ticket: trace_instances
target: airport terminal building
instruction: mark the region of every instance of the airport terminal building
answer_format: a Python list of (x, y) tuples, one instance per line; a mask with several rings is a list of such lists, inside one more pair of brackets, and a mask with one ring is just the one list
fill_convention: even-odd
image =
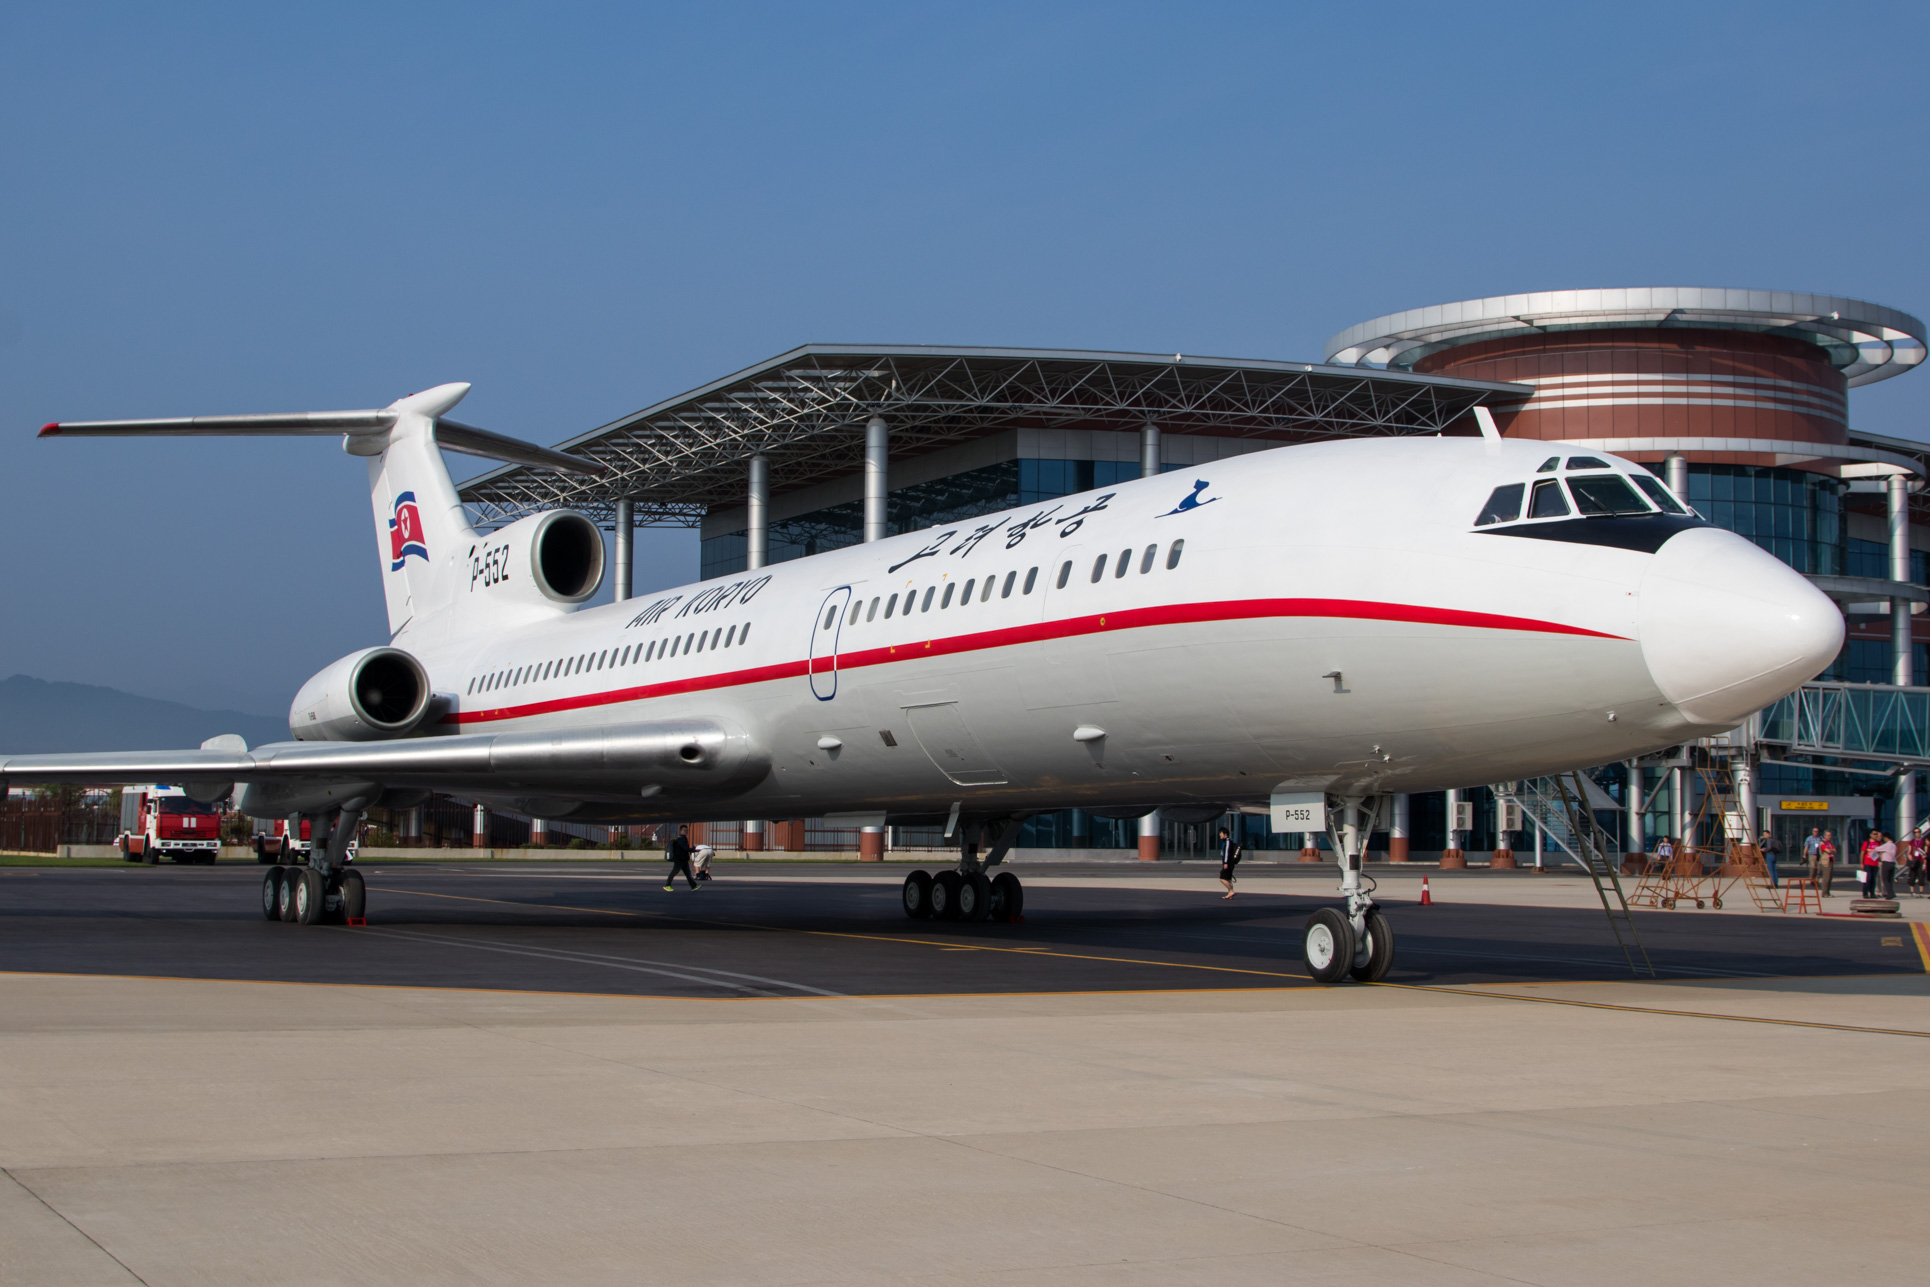
[[(512, 465), (483, 474), (461, 489), (480, 524), (502, 523), (559, 504), (584, 511), (615, 530), (617, 597), (629, 596), (635, 526), (678, 525), (699, 529), (705, 579), (1170, 470), (1189, 470), (1269, 447), (1347, 437), (1478, 433), (1475, 410), (1484, 407), (1504, 436), (1618, 454), (1650, 466), (1711, 521), (1747, 537), (1810, 578), (1846, 611), (1849, 641), (1829, 672), (1745, 731), (1761, 741), (1758, 801), (1773, 815), (1786, 795), (1803, 821), (1829, 816), (1842, 827), (1915, 821), (1920, 763), (1930, 763), (1930, 624), (1914, 620), (1930, 601), (1930, 531), (1919, 522), (1930, 444), (1882, 438), (1854, 429), (1850, 389), (1905, 373), (1925, 358), (1923, 321), (1852, 298), (1702, 287), (1559, 291), (1465, 301), (1376, 318), (1338, 333), (1319, 363), (1053, 350), (808, 345), (567, 441), (562, 449), (606, 462), (610, 472), (587, 480)], [(1511, 851), (1487, 791), (1406, 798), (1376, 848), (1395, 859)], [(1069, 810), (1032, 819), (1022, 848), (1137, 850), (1142, 858), (1208, 850), (1218, 817), (1158, 816), (1121, 822)], [(1638, 765), (1619, 778), (1626, 842), (1681, 829), (1687, 804)], [(752, 848), (861, 847), (809, 820), (777, 820), (715, 841)], [(1268, 835), (1264, 818), (1238, 819), (1251, 848), (1300, 848), (1302, 837)]]

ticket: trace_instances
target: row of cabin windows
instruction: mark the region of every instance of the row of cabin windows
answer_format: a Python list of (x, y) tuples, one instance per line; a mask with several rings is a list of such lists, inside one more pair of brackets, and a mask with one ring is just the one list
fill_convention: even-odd
[(655, 660), (708, 649), (725, 648), (748, 642), (749, 622), (714, 628), (668, 639), (635, 644), (532, 665), (501, 670), (472, 679), (467, 691), (469, 695), (495, 691), (523, 684)]
[[(878, 618), (883, 605), (883, 619), (890, 620), (896, 613), (929, 612), (935, 605), (941, 609), (972, 602), (976, 593), (978, 603), (988, 602), (996, 590), (1001, 598), (1011, 598), (1017, 585), (1021, 595), (1030, 595), (1036, 588), (1039, 570), (1036, 566), (1026, 570), (1021, 586), (1017, 570), (1006, 572), (1001, 580), (997, 573), (982, 580), (970, 578), (961, 586), (956, 582), (934, 585), (906, 592), (869, 600), (868, 606), (862, 598), (853, 602), (846, 625), (856, 625), (861, 617), (868, 623)], [(1114, 577), (1126, 577), (1137, 557), (1141, 574), (1150, 573), (1158, 557), (1158, 544), (1147, 545), (1141, 555), (1129, 548), (1119, 552)], [(1185, 540), (1176, 538), (1169, 547), (1164, 561), (1168, 571), (1178, 568)], [(1104, 553), (1097, 558), (1090, 577), (1094, 584), (1102, 580), (1114, 556)], [(1073, 561), (1066, 560), (1057, 573), (1056, 588), (1065, 589), (1073, 572)], [(828, 609), (821, 629), (828, 630), (835, 624), (837, 608)]]

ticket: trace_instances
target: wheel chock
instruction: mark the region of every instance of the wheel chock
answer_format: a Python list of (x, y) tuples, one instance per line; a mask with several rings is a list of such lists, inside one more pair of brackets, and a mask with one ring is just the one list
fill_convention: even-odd
[(353, 927), (361, 927), (366, 926), (367, 922), (366, 917), (351, 917), (346, 920), (347, 925)]

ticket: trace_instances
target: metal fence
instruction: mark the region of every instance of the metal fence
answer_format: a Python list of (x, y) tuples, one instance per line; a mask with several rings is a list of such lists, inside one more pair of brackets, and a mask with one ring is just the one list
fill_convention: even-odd
[(42, 795), (8, 795), (0, 798), (0, 851), (42, 853), (53, 853), (63, 844), (113, 844), (122, 830), (119, 791), (79, 793), (59, 792)]

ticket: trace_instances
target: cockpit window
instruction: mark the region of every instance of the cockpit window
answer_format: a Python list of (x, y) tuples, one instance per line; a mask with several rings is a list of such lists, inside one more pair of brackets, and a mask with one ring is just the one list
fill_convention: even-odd
[(1499, 486), (1493, 491), (1475, 522), (1475, 527), (1504, 522), (1512, 522), (1519, 518), (1526, 484), (1516, 483)]
[(1569, 478), (1569, 485), (1579, 512), (1587, 517), (1639, 514), (1652, 512), (1621, 475), (1610, 473)]
[(1557, 480), (1548, 479), (1536, 482), (1533, 490), (1529, 517), (1537, 519), (1567, 516), (1571, 512)]
[(1633, 476), (1634, 480), (1646, 495), (1665, 513), (1680, 515), (1686, 512), (1682, 505), (1663, 487), (1658, 479), (1639, 473)]
[(1568, 459), (1566, 468), (1570, 470), (1591, 469), (1605, 469), (1610, 468), (1609, 463), (1596, 457), (1572, 457)]
[(1554, 471), (1557, 467), (1559, 463), (1559, 457), (1550, 457), (1539, 466), (1536, 473), (1545, 473)]

